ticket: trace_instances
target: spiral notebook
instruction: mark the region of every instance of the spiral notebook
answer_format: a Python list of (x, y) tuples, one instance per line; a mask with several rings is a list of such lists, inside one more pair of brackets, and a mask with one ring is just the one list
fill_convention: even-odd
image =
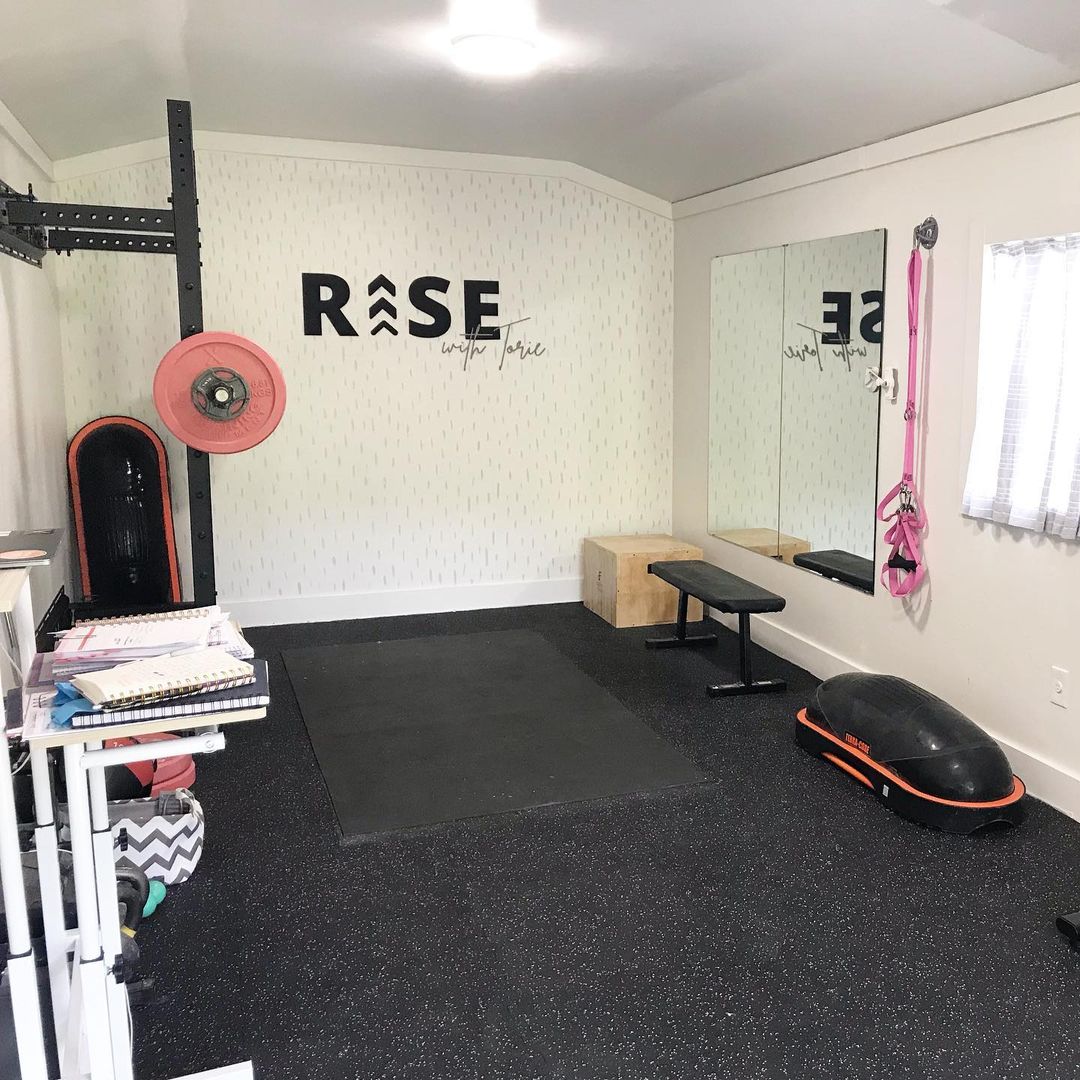
[(255, 679), (253, 666), (230, 655), (223, 647), (213, 647), (174, 655), (138, 660), (115, 667), (74, 677), (71, 684), (94, 705), (106, 709), (136, 706), (187, 695), (227, 689), (252, 683)]
[(253, 682), (221, 690), (209, 690), (134, 706), (113, 708), (96, 712), (78, 713), (71, 716), (70, 723), (75, 728), (162, 720), (267, 707), (270, 701), (267, 665), (265, 660), (255, 659), (253, 663), (255, 677)]
[(219, 604), (201, 607), (179, 608), (154, 612), (89, 619), (77, 619), (75, 623), (76, 627), (101, 626), (112, 624), (124, 624), (192, 619), (209, 619), (213, 622), (222, 620), (227, 617), (221, 610)]

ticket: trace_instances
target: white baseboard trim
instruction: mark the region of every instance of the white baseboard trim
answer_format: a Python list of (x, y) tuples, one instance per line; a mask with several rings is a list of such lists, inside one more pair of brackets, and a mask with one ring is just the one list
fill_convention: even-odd
[[(829, 651), (819, 644), (801, 636), (788, 628), (780, 626), (763, 615), (752, 618), (752, 636), (754, 641), (782, 658), (807, 670), (820, 679), (826, 679), (838, 674), (866, 669), (853, 661)], [(711, 618), (733, 630), (738, 630), (738, 617), (710, 611)]]
[(503, 582), (359, 593), (269, 598), (253, 600), (220, 600), (221, 606), (245, 627), (358, 619), (389, 616), (574, 602), (579, 602), (583, 599), (582, 578), (573, 578), (533, 581)]
[(1022, 778), (1029, 793), (1075, 820), (1080, 820), (1080, 777), (1059, 765), (1047, 761), (1038, 755), (1015, 746), (994, 733), (990, 732), (1006, 754), (1015, 773)]
[[(1006, 754), (1015, 773), (1022, 778), (1030, 794), (1072, 818), (1080, 821), (1080, 777), (1062, 766), (1048, 761), (1039, 755), (1019, 747), (987, 728)], [(753, 640), (780, 657), (809, 671), (818, 678), (825, 679), (841, 673), (868, 670), (863, 666), (837, 654), (762, 616), (756, 616), (753, 621)], [(712, 618), (733, 630), (737, 630), (737, 617), (712, 612)], [(768, 672), (757, 672), (763, 676)]]

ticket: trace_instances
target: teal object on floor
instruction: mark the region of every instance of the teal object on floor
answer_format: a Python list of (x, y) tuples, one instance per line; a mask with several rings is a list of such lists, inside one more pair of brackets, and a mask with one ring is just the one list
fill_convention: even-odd
[(149, 883), (149, 895), (142, 913), (142, 918), (147, 918), (154, 914), (158, 906), (165, 897), (167, 891), (164, 883), (157, 880), (151, 880)]

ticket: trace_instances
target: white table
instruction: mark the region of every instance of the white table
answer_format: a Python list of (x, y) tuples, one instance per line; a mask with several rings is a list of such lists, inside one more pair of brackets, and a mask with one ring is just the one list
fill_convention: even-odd
[[(170, 754), (212, 753), (225, 747), (222, 727), (267, 716), (265, 707), (221, 713), (86, 728), (54, 727), (24, 733), (30, 751), (35, 807), (35, 834), (53, 1023), (62, 1080), (133, 1080), (127, 989), (112, 974), (121, 950), (112, 831), (108, 816), (104, 771), (106, 765), (162, 757), (161, 742), (103, 749), (101, 741), (160, 732), (189, 733), (169, 745)], [(29, 931), (12, 778), (5, 761), (0, 769), (0, 870), (9, 940), (8, 972), (22, 1080), (50, 1080), (45, 1053), (36, 965)], [(35, 651), (35, 626), (29, 584), (30, 567), (0, 568), (0, 622), (18, 670), (10, 673), (7, 659), (0, 660), (0, 690), (20, 684), (30, 672)], [(50, 748), (62, 751), (66, 772), (78, 927), (66, 930), (48, 756)], [(250, 1061), (177, 1080), (252, 1080)]]
[[(265, 707), (212, 714), (75, 729), (66, 727), (23, 733), (30, 750), (34, 792), (38, 865), (54, 1026), (62, 1080), (134, 1080), (126, 985), (114, 975), (121, 952), (113, 837), (109, 821), (104, 766), (162, 757), (161, 742), (102, 749), (102, 741), (159, 732), (186, 733), (168, 746), (169, 755), (211, 753), (224, 748), (225, 734), (218, 728), (266, 717)], [(64, 757), (77, 921), (76, 930), (65, 929), (53, 802), (47, 755), (49, 749), (61, 749)], [(249, 1078), (253, 1076), (250, 1062), (199, 1076)], [(24, 1080), (46, 1080), (46, 1072), (28, 1074), (24, 1065)]]

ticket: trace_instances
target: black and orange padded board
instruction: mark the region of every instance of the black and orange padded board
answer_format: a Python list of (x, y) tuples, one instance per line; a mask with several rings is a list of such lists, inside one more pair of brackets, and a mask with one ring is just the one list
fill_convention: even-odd
[(124, 416), (106, 416), (88, 423), (72, 438), (68, 451), (68, 468), (83, 598), (102, 608), (151, 607), (179, 603), (181, 598), (166, 450), (159, 436), (143, 422)]
[(800, 746), (834, 765), (904, 818), (951, 833), (967, 834), (992, 823), (1019, 824), (1023, 818), (1024, 783), (1013, 774), (1006, 756), (986, 732), (947, 703), (911, 683), (893, 676), (853, 673), (829, 679), (818, 687), (808, 707), (797, 713), (796, 738)]

